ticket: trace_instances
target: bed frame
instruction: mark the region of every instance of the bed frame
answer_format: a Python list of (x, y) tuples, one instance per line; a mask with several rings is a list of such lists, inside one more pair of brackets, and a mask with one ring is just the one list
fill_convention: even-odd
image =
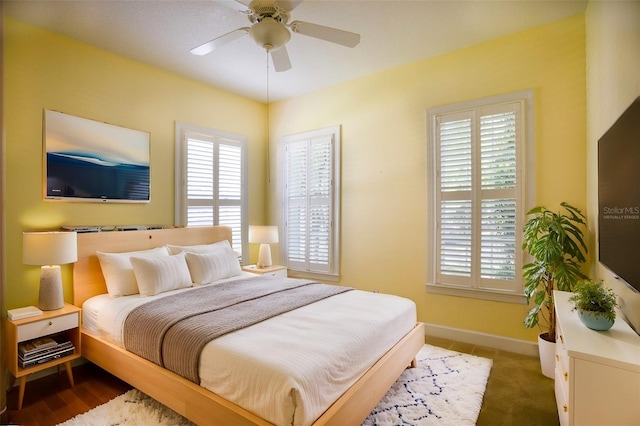
[[(81, 353), (83, 357), (111, 373), (185, 417), (198, 424), (271, 425), (267, 421), (184, 378), (102, 339), (82, 328), (81, 337)], [(167, 244), (182, 245), (208, 244), (226, 239), (231, 242), (231, 229), (227, 227), (199, 227), (195, 228), (177, 228), (142, 231), (119, 231), (78, 234), (78, 260), (73, 267), (74, 305), (81, 307), (83, 302), (90, 297), (108, 292), (95, 251), (120, 252), (149, 249)], [(313, 425), (360, 425), (408, 365), (415, 366), (415, 356), (424, 344), (423, 324), (419, 323), (380, 359), (317, 420)]]

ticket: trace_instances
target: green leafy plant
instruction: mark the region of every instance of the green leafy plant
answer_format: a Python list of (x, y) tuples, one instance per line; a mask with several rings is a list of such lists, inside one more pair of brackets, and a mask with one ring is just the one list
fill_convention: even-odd
[(602, 282), (596, 282), (592, 280), (584, 280), (577, 283), (574, 288), (574, 293), (569, 300), (574, 303), (574, 309), (582, 311), (588, 311), (593, 313), (594, 317), (602, 316), (610, 322), (615, 322), (616, 314), (615, 308), (619, 306), (616, 300), (616, 295), (612, 289), (603, 286)]
[(574, 285), (580, 280), (588, 278), (581, 272), (581, 267), (586, 261), (587, 247), (585, 243), (582, 229), (585, 225), (585, 217), (581, 211), (567, 203), (563, 202), (564, 212), (553, 212), (541, 206), (531, 209), (527, 214), (532, 217), (526, 222), (523, 231), (523, 249), (531, 255), (532, 261), (523, 266), (523, 277), (525, 281), (525, 295), (528, 304), (533, 299), (534, 305), (525, 318), (524, 325), (528, 328), (547, 326), (545, 339), (555, 343), (555, 318), (553, 294), (554, 289), (565, 291), (572, 291)]

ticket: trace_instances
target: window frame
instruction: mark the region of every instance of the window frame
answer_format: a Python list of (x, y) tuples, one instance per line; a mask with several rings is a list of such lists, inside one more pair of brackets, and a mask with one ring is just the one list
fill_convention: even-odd
[[(175, 215), (174, 222), (176, 226), (187, 226), (187, 209), (189, 205), (187, 198), (187, 139), (190, 134), (200, 135), (205, 140), (215, 144), (222, 144), (235, 146), (241, 148), (241, 198), (240, 202), (241, 214), (240, 238), (241, 244), (241, 250), (239, 254), (241, 262), (249, 258), (248, 229), (248, 137), (241, 135), (216, 129), (176, 121), (175, 130)], [(217, 208), (222, 204), (220, 199), (215, 199), (211, 201), (214, 208), (214, 226), (218, 225)]]
[[(285, 136), (282, 140), (282, 157), (283, 161), (282, 174), (282, 191), (281, 222), (282, 238), (280, 246), (280, 255), (281, 261), (289, 270), (289, 276), (294, 277), (318, 279), (335, 282), (339, 281), (340, 261), (340, 213), (340, 194), (341, 190), (340, 177), (341, 126), (337, 125)], [(290, 144), (325, 137), (331, 137), (332, 142), (331, 165), (331, 194), (330, 198), (331, 224), (331, 240), (329, 250), (329, 266), (328, 271), (320, 271), (309, 269), (299, 269), (288, 261), (289, 242), (288, 237), (288, 214), (289, 202), (287, 194), (289, 163), (288, 148)]]
[[(533, 198), (535, 191), (534, 156), (535, 152), (534, 135), (534, 127), (533, 90), (525, 90), (516, 92), (431, 108), (427, 110), (427, 250), (427, 281), (424, 287), (428, 293), (442, 294), (505, 302), (526, 304), (522, 274), (525, 253), (521, 250), (522, 238), (522, 229), (527, 211), (533, 206)], [(517, 172), (516, 177), (516, 204), (515, 277), (507, 288), (497, 289), (482, 288), (481, 283), (487, 281), (478, 274), (472, 274), (470, 286), (459, 282), (441, 282), (438, 278), (439, 267), (438, 263), (439, 239), (439, 215), (438, 211), (440, 204), (437, 156), (438, 130), (437, 121), (439, 117), (472, 112), (480, 120), (479, 111), (484, 108), (490, 108), (513, 103), (521, 103), (520, 129), (516, 141)], [(471, 190), (474, 205), (480, 205), (482, 200), (479, 188)], [(472, 138), (472, 151), (480, 142), (478, 128)], [(473, 247), (473, 256), (479, 256), (481, 245), (478, 241)], [(477, 224), (480, 214), (476, 208), (471, 218)]]

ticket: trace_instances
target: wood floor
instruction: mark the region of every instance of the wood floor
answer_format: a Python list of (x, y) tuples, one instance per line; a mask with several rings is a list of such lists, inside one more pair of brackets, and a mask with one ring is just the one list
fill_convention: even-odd
[(91, 363), (86, 363), (73, 368), (75, 386), (71, 388), (64, 370), (59, 374), (50, 375), (27, 383), (22, 410), (17, 410), (18, 388), (14, 387), (7, 393), (7, 410), (1, 419), (4, 424), (17, 424), (27, 426), (53, 426), (104, 403), (129, 390), (131, 386), (113, 376)]

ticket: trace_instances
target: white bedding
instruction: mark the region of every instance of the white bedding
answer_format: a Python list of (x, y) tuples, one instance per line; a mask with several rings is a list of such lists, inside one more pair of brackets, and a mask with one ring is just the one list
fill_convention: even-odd
[[(215, 339), (204, 347), (200, 361), (200, 378), (202, 386), (271, 422), (280, 425), (309, 425), (316, 419), (378, 359), (416, 324), (416, 307), (411, 300), (394, 296), (354, 290), (331, 297)], [(137, 306), (150, 300), (190, 289), (182, 289), (149, 297), (137, 295), (113, 298), (105, 294), (91, 298), (83, 306), (83, 328), (122, 347), (122, 333), (124, 321), (128, 313)], [(236, 278), (245, 278), (254, 274), (248, 274)]]

